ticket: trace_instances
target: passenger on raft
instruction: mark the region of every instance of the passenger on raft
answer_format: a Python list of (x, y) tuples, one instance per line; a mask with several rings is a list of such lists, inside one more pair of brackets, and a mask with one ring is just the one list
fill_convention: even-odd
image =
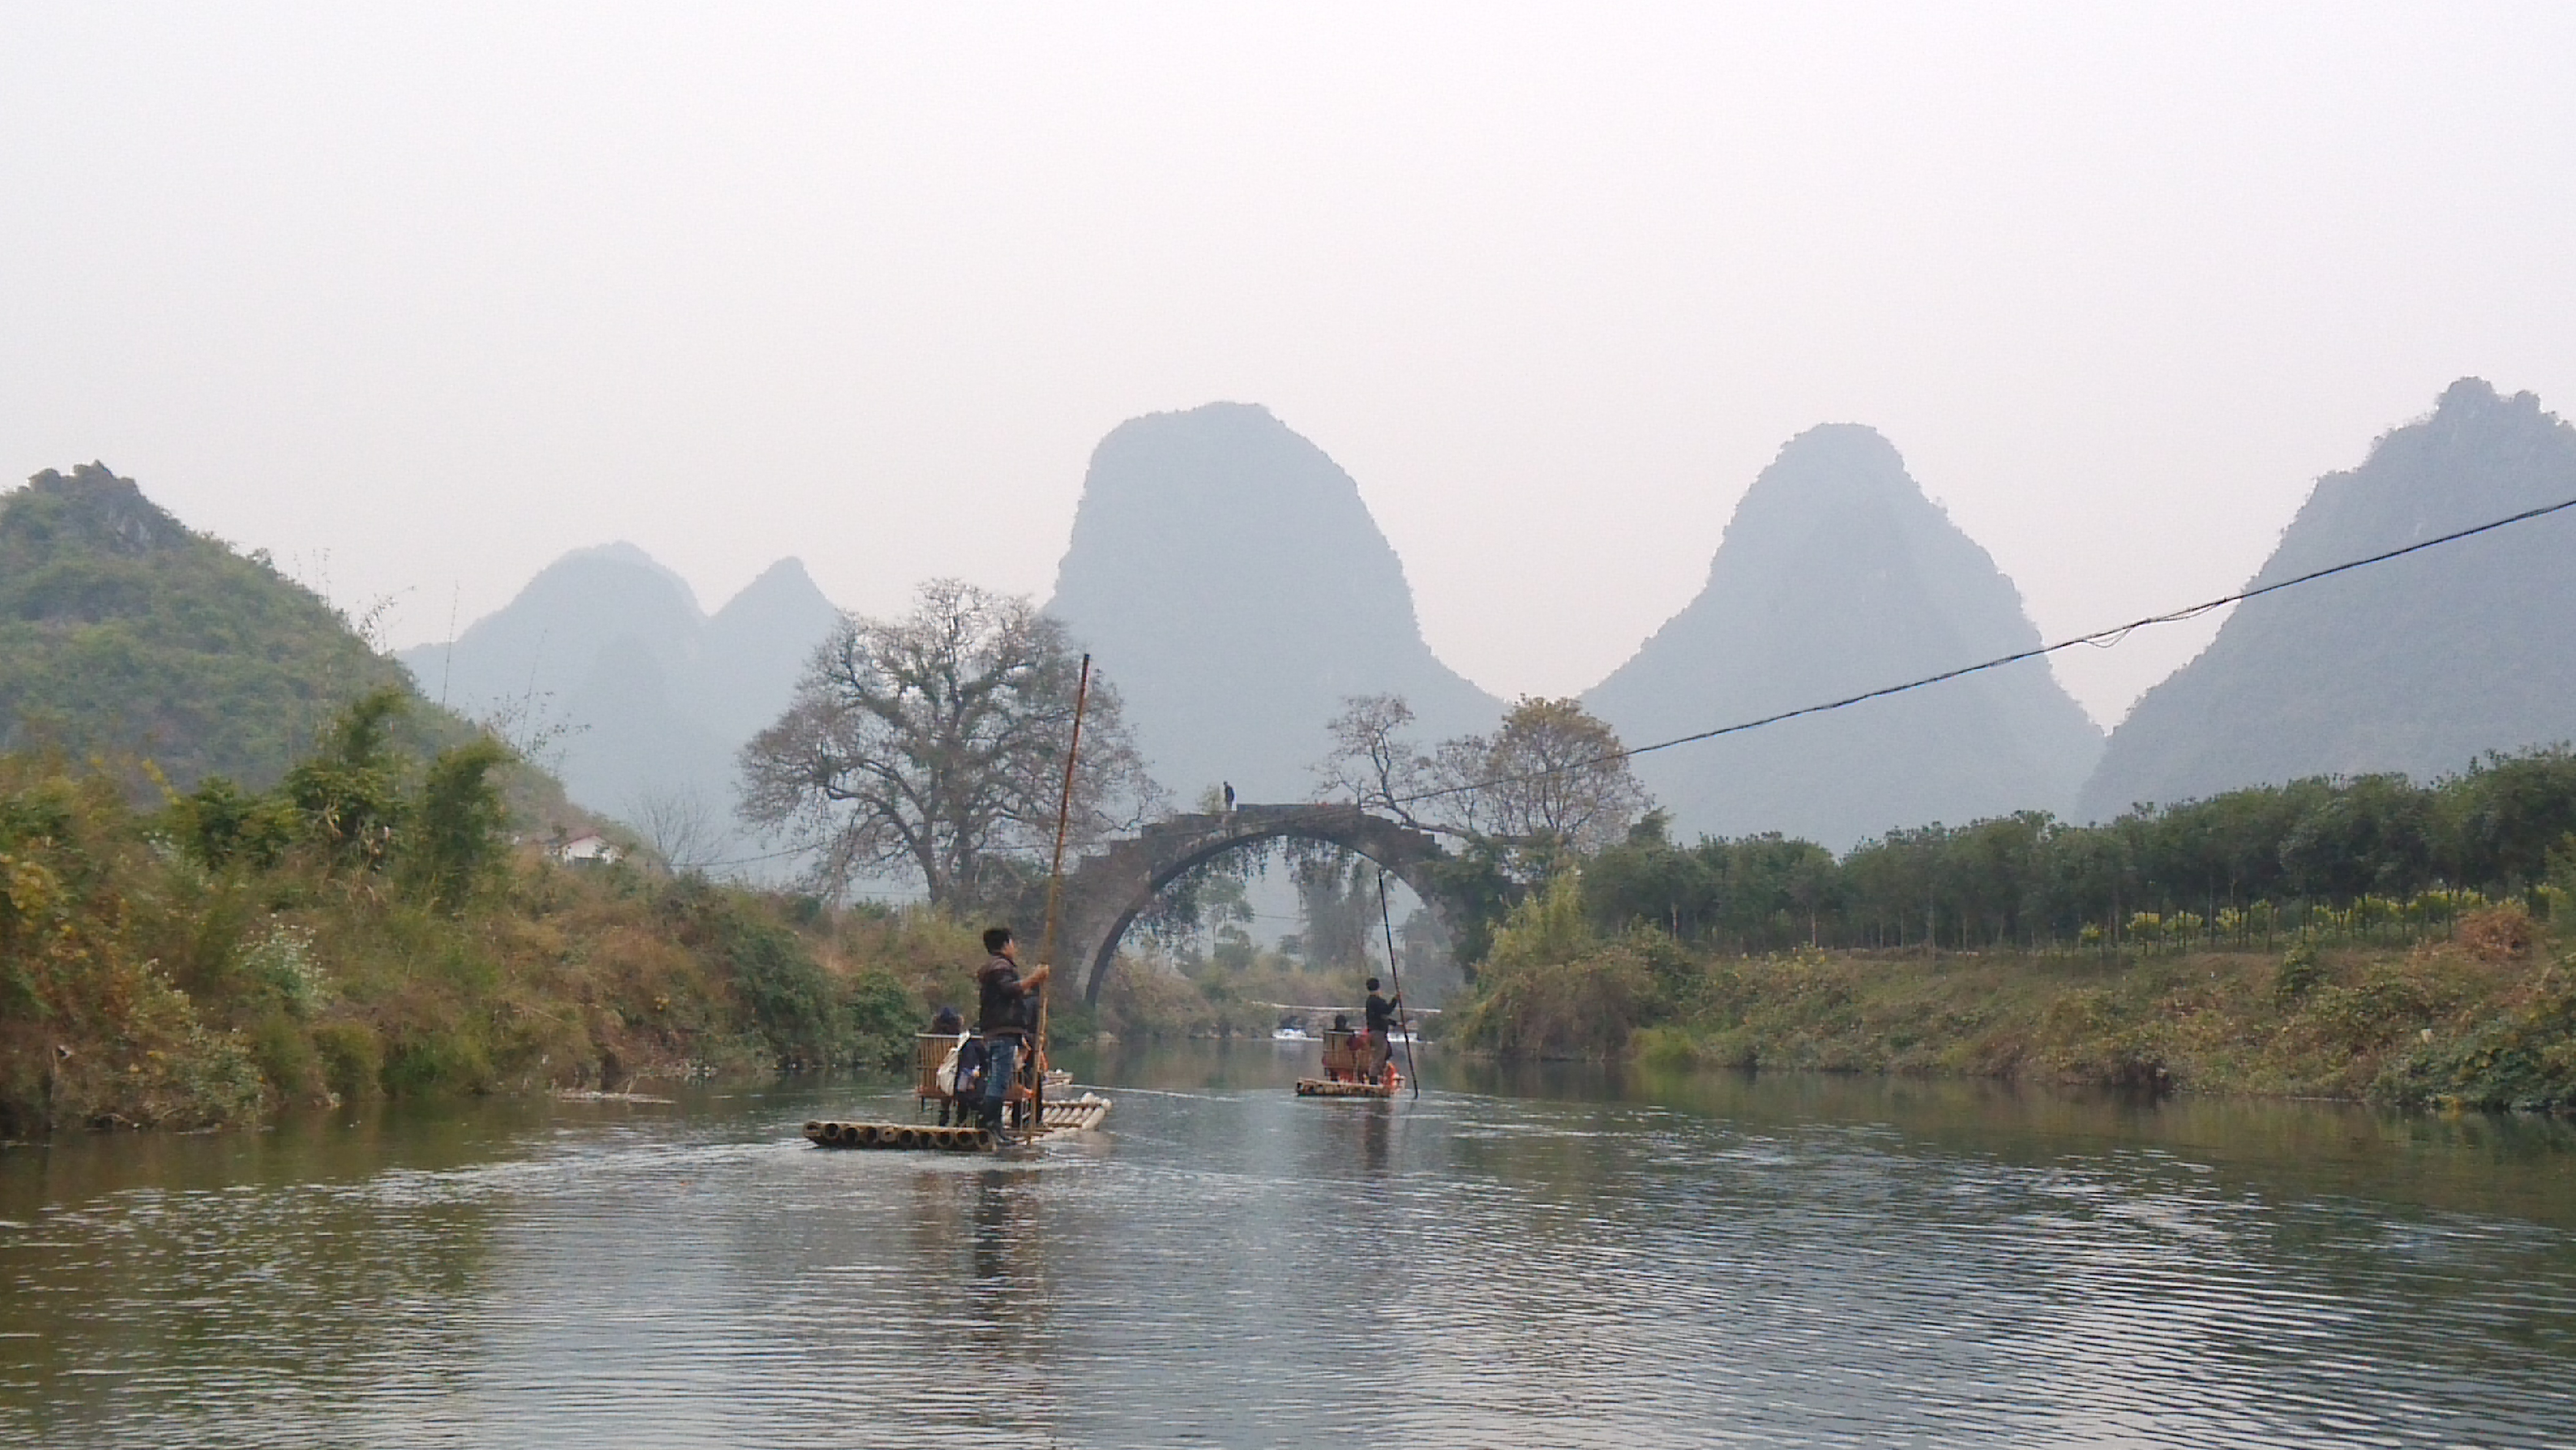
[(1332, 1081), (1357, 1081), (1360, 1076), (1360, 1051), (1356, 1038), (1349, 1025), (1347, 1014), (1335, 1014), (1331, 1027), (1325, 1035), (1323, 1063), (1327, 1078)]
[(939, 1126), (949, 1126), (953, 1116), (956, 1126), (965, 1126), (970, 1115), (969, 1104), (980, 1086), (979, 1073), (986, 1053), (981, 1041), (967, 1034), (961, 1013), (953, 1006), (942, 1005), (936, 1013), (930, 1029), (934, 1035), (956, 1038), (953, 1072), (946, 1084), (947, 1095), (940, 1105)]
[(1364, 1007), (1369, 1046), (1369, 1057), (1365, 1075), (1384, 1081), (1392, 1061), (1390, 1028), (1403, 1001), (1399, 993), (1390, 998), (1380, 995), (1381, 980), (1372, 976), (1364, 983), (1368, 994)]
[(1050, 976), (1051, 966), (1043, 963), (1025, 977), (1019, 973), (1015, 941), (1009, 928), (996, 926), (983, 933), (983, 944), (991, 956), (977, 975), (979, 994), (979, 1028), (985, 1053), (981, 1101), (981, 1126), (998, 1134), (1002, 1130), (1004, 1104), (1037, 1023), (1038, 991)]

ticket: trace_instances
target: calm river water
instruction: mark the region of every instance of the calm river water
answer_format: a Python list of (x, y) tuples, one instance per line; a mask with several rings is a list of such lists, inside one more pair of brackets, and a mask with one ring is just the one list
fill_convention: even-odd
[(1012, 1159), (816, 1151), (796, 1135), (806, 1117), (905, 1111), (881, 1086), (674, 1093), (674, 1104), (539, 1102), (345, 1113), (248, 1136), (110, 1138), (0, 1151), (0, 1444), (59, 1446), (1134, 1446), (2229, 1445), (2576, 1445), (2576, 1136), (2562, 1123), (2432, 1119), (2299, 1104), (2129, 1103), (1994, 1086), (1799, 1077), (1618, 1079), (1599, 1071), (1437, 1070), (1419, 1103), (1298, 1102), (1285, 1092), (1304, 1055), (1263, 1043), (1070, 1062), (1117, 1097), (1107, 1133)]

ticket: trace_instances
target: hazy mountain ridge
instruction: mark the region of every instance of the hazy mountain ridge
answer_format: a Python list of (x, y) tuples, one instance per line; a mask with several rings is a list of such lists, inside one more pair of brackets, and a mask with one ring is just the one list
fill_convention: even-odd
[[(2016, 589), (1985, 552), (1924, 495), (1886, 439), (1861, 425), (1822, 425), (1791, 440), (1743, 498), (1713, 558), (1704, 590), (1583, 699), (1631, 744), (1644, 744), (1818, 703), (2039, 644)], [(1637, 769), (1684, 834), (1785, 832), (1841, 849), (1889, 828), (2069, 806), (2100, 748), (2101, 734), (2040, 662), (2032, 662), (1823, 715), (1637, 758)]]
[[(2177, 801), (2239, 786), (2315, 775), (2402, 771), (2420, 778), (2464, 768), (2480, 755), (2576, 738), (2576, 586), (2567, 566), (2576, 553), (2576, 518), (2559, 515), (2240, 604), (2202, 655), (2147, 692), (2114, 733), (2079, 808), (2096, 819), (2143, 801)], [(2576, 429), (2541, 408), (2533, 393), (2503, 396), (2481, 379), (2462, 379), (2445, 391), (2433, 413), (2381, 436), (2359, 468), (2322, 476), (2254, 582), (2266, 584), (2576, 495)]]
[(796, 559), (781, 560), (709, 617), (685, 581), (631, 544), (617, 543), (568, 553), (539, 572), (509, 604), (466, 629), (452, 644), (426, 644), (400, 653), (426, 692), (474, 715), (506, 718), (522, 736), (556, 732), (547, 747), (572, 795), (589, 807), (634, 821), (656, 805), (691, 805), (719, 835), (733, 833), (736, 752), (785, 709), (805, 660), (841, 618)]
[(1486, 729), (1500, 716), (1500, 703), (1439, 661), (1423, 640), (1402, 563), (1370, 514), (1354, 480), (1319, 448), (1257, 405), (1216, 403), (1129, 420), (1108, 434), (1095, 450), (1048, 612), (1063, 620), (1120, 689), (1141, 746), (1157, 778), (1182, 802), (1225, 780), (1246, 800), (1303, 800), (1313, 788), (1308, 768), (1330, 748), (1324, 727), (1351, 694), (1398, 693), (1412, 703), (1425, 741)]

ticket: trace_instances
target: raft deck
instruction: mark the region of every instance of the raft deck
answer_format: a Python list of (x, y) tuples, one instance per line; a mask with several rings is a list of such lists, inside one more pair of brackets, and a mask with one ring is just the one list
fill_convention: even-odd
[(969, 1152), (992, 1151), (1008, 1141), (1035, 1141), (1095, 1130), (1101, 1125), (1111, 1105), (1109, 1100), (1087, 1091), (1081, 1098), (1046, 1103), (1040, 1130), (1025, 1140), (1017, 1140), (977, 1127), (945, 1127), (908, 1124), (814, 1120), (804, 1124), (804, 1136), (816, 1145), (829, 1148)]
[(1381, 1082), (1307, 1078), (1298, 1080), (1295, 1090), (1297, 1096), (1333, 1098), (1392, 1098), (1400, 1086)]

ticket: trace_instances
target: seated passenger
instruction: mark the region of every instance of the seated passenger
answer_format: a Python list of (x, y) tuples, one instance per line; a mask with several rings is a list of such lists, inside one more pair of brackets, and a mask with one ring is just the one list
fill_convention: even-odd
[(1337, 1014), (1324, 1035), (1323, 1065), (1328, 1080), (1338, 1082), (1358, 1080), (1360, 1072), (1360, 1051), (1355, 1035), (1349, 1026), (1346, 1014)]

